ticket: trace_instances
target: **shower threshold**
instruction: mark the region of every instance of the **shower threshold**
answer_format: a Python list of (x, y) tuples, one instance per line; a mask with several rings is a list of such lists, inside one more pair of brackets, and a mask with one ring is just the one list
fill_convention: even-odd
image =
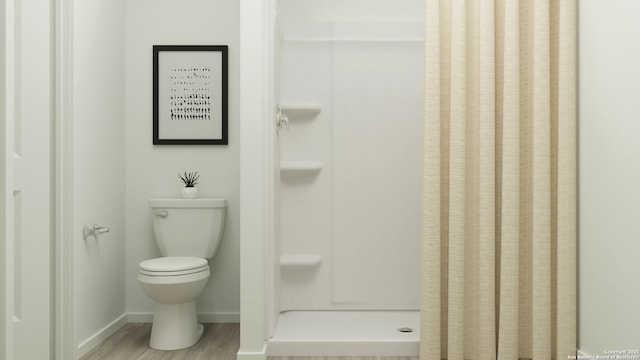
[(267, 355), (272, 356), (418, 356), (419, 350), (419, 311), (290, 311), (281, 313), (273, 336), (267, 343)]

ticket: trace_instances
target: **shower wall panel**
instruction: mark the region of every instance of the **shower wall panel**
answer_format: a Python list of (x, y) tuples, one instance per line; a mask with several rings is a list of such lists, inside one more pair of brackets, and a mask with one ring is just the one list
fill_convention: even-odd
[(333, 196), (332, 207), (333, 303), (356, 304), (360, 307), (392, 309), (417, 309), (419, 300), (422, 160), (422, 43), (395, 41), (338, 43), (334, 45), (333, 68), (334, 83), (333, 90)]
[(420, 23), (326, 23), (289, 24), (285, 25), (281, 64), (281, 103), (290, 107), (319, 104), (322, 110), (317, 114), (290, 113), (290, 130), (279, 134), (281, 160), (318, 163), (321, 168), (311, 171), (283, 172), (281, 182), (281, 247), (283, 263), (281, 274), (281, 310), (360, 309), (419, 309), (421, 183), (422, 163), (422, 113), (423, 51)]
[[(280, 131), (280, 162), (312, 162), (322, 164), (320, 172), (282, 172), (280, 192), (281, 218), (280, 228), (282, 257), (293, 256), (316, 256), (322, 260), (318, 266), (281, 266), (281, 310), (331, 308), (331, 207), (331, 108), (332, 70), (331, 43), (292, 39), (284, 26), (284, 40), (282, 46), (281, 69), (281, 106), (315, 103), (322, 106), (321, 113), (313, 115), (300, 115), (289, 112), (289, 131)], [(331, 29), (324, 24), (317, 24), (313, 28), (304, 30), (322, 34)], [(297, 36), (305, 35), (299, 31), (294, 31)]]

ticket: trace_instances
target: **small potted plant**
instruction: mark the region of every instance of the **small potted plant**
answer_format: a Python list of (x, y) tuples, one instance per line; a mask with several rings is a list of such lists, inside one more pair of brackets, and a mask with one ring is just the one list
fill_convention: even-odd
[(198, 183), (199, 175), (197, 171), (193, 172), (186, 172), (185, 170), (184, 174), (178, 173), (180, 179), (185, 185), (182, 190), (182, 197), (186, 199), (192, 199), (197, 197), (198, 189), (194, 186)]

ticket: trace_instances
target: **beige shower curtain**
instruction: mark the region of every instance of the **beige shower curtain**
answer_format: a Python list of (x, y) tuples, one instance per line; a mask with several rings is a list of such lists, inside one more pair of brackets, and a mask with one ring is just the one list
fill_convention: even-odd
[(423, 252), (420, 360), (481, 360), (531, 358), (535, 360), (565, 359), (576, 352), (576, 116), (575, 0), (427, 0), (425, 51), (425, 134)]

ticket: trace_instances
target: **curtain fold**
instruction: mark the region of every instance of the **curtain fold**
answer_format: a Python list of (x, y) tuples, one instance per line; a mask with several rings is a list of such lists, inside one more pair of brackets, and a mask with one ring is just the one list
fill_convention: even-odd
[(576, 352), (576, 219), (575, 0), (426, 0), (423, 246), (421, 329), (420, 359), (481, 360), (530, 358), (536, 360), (565, 359)]

